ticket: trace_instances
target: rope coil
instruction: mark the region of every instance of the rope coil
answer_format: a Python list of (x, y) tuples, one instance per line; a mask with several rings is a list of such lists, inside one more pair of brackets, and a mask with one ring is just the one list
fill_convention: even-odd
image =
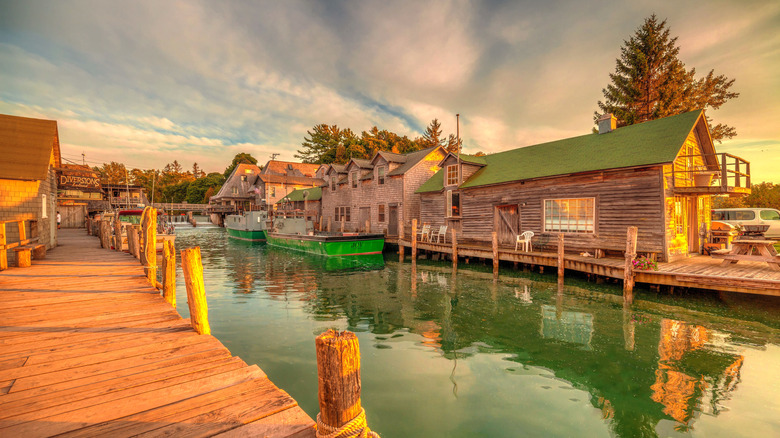
[(321, 414), (317, 413), (317, 425), (316, 438), (380, 438), (379, 434), (370, 430), (366, 422), (365, 409), (361, 408), (361, 412), (354, 418), (339, 428), (335, 428), (326, 424), (321, 421)]

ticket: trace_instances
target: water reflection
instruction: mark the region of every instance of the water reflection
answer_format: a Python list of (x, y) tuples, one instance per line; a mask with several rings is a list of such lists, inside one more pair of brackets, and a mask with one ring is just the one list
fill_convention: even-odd
[[(428, 384), (422, 371), (432, 363), (410, 361), (420, 349), (445, 361), (449, 397), (461, 404), (469, 400), (482, 400), (471, 415), (468, 410), (449, 420), (458, 426), (448, 436), (514, 436), (520, 426), (531, 435), (567, 434), (541, 430), (530, 412), (535, 402), (522, 395), (542, 389), (553, 392), (549, 415), (580, 400), (606, 424), (612, 436), (658, 436), (667, 421), (677, 433), (695, 433), (698, 422), (716, 419), (720, 430), (744, 433), (731, 419), (719, 416), (739, 394), (747, 352), (763, 355), (766, 344), (777, 344), (778, 327), (743, 319), (714, 302), (694, 308), (637, 300), (632, 307), (624, 307), (619, 289), (588, 285), (539, 281), (541, 276), (493, 279), (492, 273), (460, 269), (456, 273), (446, 264), (401, 264), (379, 258), (333, 262), (327, 258), (231, 241), (223, 245), (224, 274), (234, 294), (258, 294), (271, 300), (297, 303), (310, 320), (344, 324), (337, 327), (371, 335), (360, 340), (367, 361), (381, 350), (382, 356), (403, 368), (397, 373), (414, 380), (416, 387)], [(373, 376), (371, 368), (363, 367), (366, 401), (379, 400), (374, 411), (384, 429), (371, 425), (387, 436), (410, 436), (408, 431), (392, 419), (402, 416), (426, 422), (416, 414), (427, 407), (404, 396), (402, 402), (392, 397), (395, 374)], [(780, 429), (776, 413), (767, 412), (770, 430)], [(388, 381), (383, 393), (371, 393), (372, 383)], [(423, 403), (452, 406), (451, 402), (440, 396)], [(288, 390), (287, 376), (271, 377), (277, 384)], [(768, 396), (778, 389), (775, 375), (766, 388)], [(263, 356), (260, 366), (273, 368), (273, 356)], [(490, 424), (481, 422), (482, 412), (501, 412), (491, 417)], [(314, 414), (303, 397), (291, 391), (310, 415)], [(580, 425), (572, 423), (566, 430), (588, 435)], [(312, 333), (302, 348), (314, 348)], [(555, 384), (537, 385), (538, 375)], [(495, 387), (485, 376), (502, 379)], [(292, 320), (284, 331), (304, 322)], [(502, 388), (522, 391), (501, 395)], [(215, 253), (211, 266), (222, 265)], [(499, 357), (498, 361), (482, 362), (485, 357)], [(299, 376), (289, 376), (290, 382), (300, 381)], [(597, 436), (604, 432), (587, 429)], [(316, 375), (310, 387), (316, 388)]]

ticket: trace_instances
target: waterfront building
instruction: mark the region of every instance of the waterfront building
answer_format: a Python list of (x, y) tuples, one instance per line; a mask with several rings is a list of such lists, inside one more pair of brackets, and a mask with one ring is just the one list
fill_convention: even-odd
[[(56, 203), (57, 193), (57, 180), (56, 169), (61, 166), (61, 158), (57, 122), (53, 120), (46, 120), (4, 115), (0, 115), (0, 185), (0, 229), (0, 233), (3, 237), (0, 241), (0, 251), (6, 252), (5, 244), (20, 241), (18, 224), (10, 221), (22, 221), (23, 232), (27, 238), (37, 238), (39, 244), (45, 244), (48, 249), (55, 247), (57, 243)], [(13, 261), (13, 251), (8, 251), (9, 258)]]
[(599, 119), (599, 132), (479, 157), (448, 154), (439, 164), (441, 169), (417, 190), (422, 202), (422, 222), (435, 226), (446, 225), (454, 229), (462, 240), (490, 244), (493, 232), (497, 233), (500, 244), (514, 246), (516, 236), (525, 231), (533, 231), (534, 248), (555, 247), (558, 234), (564, 233), (567, 250), (596, 254), (625, 251), (628, 226), (638, 226), (637, 251), (663, 261), (669, 261), (700, 253), (709, 236), (712, 195), (742, 195), (750, 193), (749, 163), (734, 155), (716, 153), (703, 110), (699, 110), (616, 129), (616, 119), (610, 115)]
[(300, 216), (304, 215), (313, 220), (319, 220), (321, 212), (322, 187), (312, 187), (314, 188), (296, 189), (276, 202), (276, 210), (286, 212), (296, 216)]
[(91, 212), (110, 210), (109, 202), (104, 200), (104, 194), (100, 179), (99, 174), (86, 165), (70, 164), (62, 164), (57, 173), (57, 210), (61, 215), (61, 226), (65, 228), (84, 228), (87, 215)]
[(345, 230), (362, 230), (368, 220), (372, 232), (378, 232), (393, 236), (398, 235), (398, 225), (420, 217), (420, 196), (414, 192), (426, 181), (439, 170), (438, 163), (446, 156), (446, 150), (441, 147), (434, 147), (406, 154), (398, 154), (386, 151), (377, 151), (371, 160), (352, 159), (345, 165), (332, 164), (317, 170), (325, 182), (322, 194), (322, 214), (326, 224), (329, 218), (335, 223), (345, 222)]
[(213, 223), (222, 223), (223, 216), (230, 213), (269, 208), (274, 209), (278, 201), (297, 189), (317, 187), (322, 185), (322, 180), (315, 177), (319, 165), (270, 160), (261, 168), (256, 165), (243, 163), (236, 166), (218, 193), (210, 198), (209, 207)]

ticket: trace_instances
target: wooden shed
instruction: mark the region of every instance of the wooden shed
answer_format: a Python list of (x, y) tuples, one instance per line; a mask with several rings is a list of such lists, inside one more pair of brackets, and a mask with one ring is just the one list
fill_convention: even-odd
[(517, 235), (525, 231), (533, 231), (536, 246), (554, 245), (558, 234), (565, 233), (567, 250), (582, 252), (624, 251), (627, 226), (639, 227), (638, 251), (650, 254), (660, 260), (670, 260), (699, 253), (708, 236), (712, 194), (742, 195), (750, 192), (749, 163), (730, 154), (716, 154), (703, 111), (699, 110), (679, 115), (616, 129), (614, 117), (604, 118), (599, 132), (479, 157), (447, 155), (439, 165), (443, 168), (417, 190), (422, 200), (422, 222), (434, 225), (448, 225), (457, 230), (461, 239), (489, 243), (493, 231), (497, 232), (501, 245), (513, 245)]
[[(57, 180), (56, 169), (61, 166), (60, 147), (56, 121), (4, 115), (0, 115), (0, 176), (0, 251), (6, 252), (5, 244), (19, 241), (20, 230), (17, 223), (6, 221), (22, 221), (24, 237), (32, 237), (49, 248), (56, 246), (57, 238), (56, 216)], [(9, 259), (13, 260), (12, 251), (8, 251)]]

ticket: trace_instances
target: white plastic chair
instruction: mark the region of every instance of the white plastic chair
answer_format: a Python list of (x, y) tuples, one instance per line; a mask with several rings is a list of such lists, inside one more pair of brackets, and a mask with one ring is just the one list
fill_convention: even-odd
[(438, 243), (442, 243), (441, 242), (442, 237), (444, 239), (444, 243), (446, 243), (446, 235), (448, 227), (445, 225), (443, 225), (439, 227), (438, 231), (435, 231), (431, 233), (430, 240), (432, 241), (435, 236), (437, 244)]
[(430, 242), (430, 225), (426, 223), (418, 233), (418, 240), (422, 242), (426, 240)]
[(535, 234), (531, 231), (526, 231), (516, 237), (516, 241), (515, 250), (517, 250), (519, 244), (523, 244), (523, 251), (528, 252), (532, 251), (532, 246), (531, 239)]

